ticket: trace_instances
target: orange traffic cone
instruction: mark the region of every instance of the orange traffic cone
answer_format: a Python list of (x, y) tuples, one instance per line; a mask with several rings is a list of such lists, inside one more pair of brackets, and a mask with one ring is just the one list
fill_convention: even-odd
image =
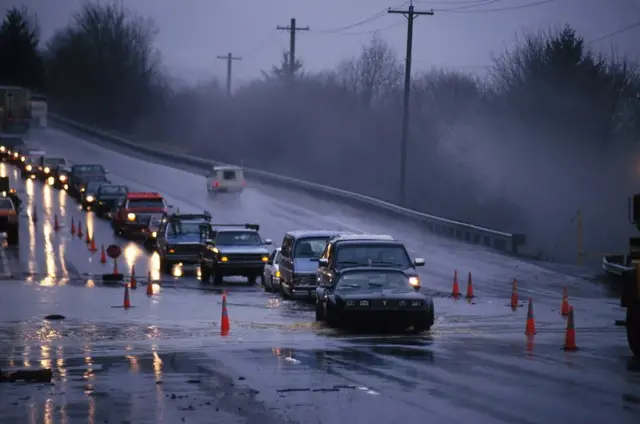
[(93, 253), (97, 252), (97, 248), (95, 242), (94, 236), (92, 236), (89, 248), (90, 252)]
[(146, 293), (148, 297), (153, 295), (153, 284), (150, 271), (148, 271), (148, 276)]
[(452, 291), (452, 296), (456, 298), (460, 297), (461, 295), (458, 280), (458, 274), (456, 269), (454, 272), (453, 286)]
[(130, 299), (129, 288), (128, 284), (125, 284), (125, 289), (123, 306), (126, 310), (127, 309), (131, 307)]
[(79, 239), (82, 239), (83, 235), (82, 227), (81, 222), (78, 222), (77, 231), (77, 235)]
[(518, 301), (519, 301), (518, 297), (517, 284), (517, 280), (514, 278), (512, 285), (512, 290), (510, 306), (511, 306), (512, 310), (516, 310), (518, 306)]
[(88, 228), (87, 230), (85, 240), (86, 244), (89, 245), (90, 245), (91, 241), (91, 237), (89, 233)]
[(533, 310), (533, 302), (531, 297), (529, 300), (528, 312), (527, 317), (525, 334), (529, 336), (535, 335), (536, 333), (536, 328)]
[(578, 349), (576, 343), (575, 333), (574, 318), (573, 307), (569, 307), (568, 322), (566, 330), (565, 341), (563, 349), (566, 351), (577, 351)]
[(59, 231), (60, 229), (59, 222), (57, 214), (55, 214), (54, 217), (54, 231)]
[(71, 221), (71, 233), (72, 235), (76, 235), (76, 229), (74, 219), (72, 216)]
[(472, 275), (470, 271), (468, 275), (468, 280), (466, 298), (469, 299), (475, 297), (474, 292), (472, 280)]
[(132, 290), (137, 288), (137, 283), (135, 275), (135, 265), (132, 265), (131, 272), (130, 282)]
[(105, 250), (104, 245), (102, 245), (101, 250), (101, 256), (100, 261), (102, 264), (106, 264), (107, 260), (106, 258), (106, 254)]
[(226, 295), (223, 294), (222, 305), (221, 331), (221, 335), (225, 336), (229, 334), (230, 330), (230, 325), (227, 308), (227, 304)]
[(113, 274), (115, 275), (119, 274), (118, 268), (117, 265), (117, 259), (114, 259), (114, 261)]
[(571, 307), (570, 306), (568, 300), (568, 291), (566, 285), (563, 289), (563, 296), (561, 308), (561, 315), (565, 317), (569, 316)]

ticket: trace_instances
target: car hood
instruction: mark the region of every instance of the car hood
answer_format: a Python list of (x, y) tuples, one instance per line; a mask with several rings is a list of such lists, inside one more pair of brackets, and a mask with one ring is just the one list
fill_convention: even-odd
[[(193, 244), (200, 243), (200, 234), (185, 234), (183, 235), (176, 235), (167, 237), (167, 242), (170, 244)], [(157, 227), (152, 225), (150, 228)]]
[(337, 292), (336, 295), (345, 300), (364, 299), (376, 300), (377, 299), (395, 299), (418, 300), (426, 300), (426, 297), (422, 293), (405, 289), (369, 288), (371, 289), (356, 289)]
[(137, 208), (127, 208), (126, 212), (129, 213), (161, 213), (165, 211), (164, 208), (152, 207), (141, 207)]
[(251, 254), (268, 254), (268, 248), (261, 246), (244, 246), (222, 245), (216, 245), (217, 249), (221, 252), (227, 254), (241, 253), (246, 254), (244, 253)]
[(318, 259), (306, 258), (294, 258), (294, 268), (296, 273), (315, 273), (318, 267)]

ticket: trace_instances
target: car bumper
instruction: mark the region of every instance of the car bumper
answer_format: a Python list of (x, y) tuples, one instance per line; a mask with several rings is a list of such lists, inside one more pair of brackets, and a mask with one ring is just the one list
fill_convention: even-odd
[(367, 310), (360, 308), (354, 310), (345, 308), (341, 313), (341, 317), (345, 322), (362, 325), (364, 324), (371, 325), (382, 326), (386, 325), (402, 327), (406, 327), (423, 322), (427, 313), (427, 309), (413, 310)]
[(288, 285), (288, 291), (291, 297), (295, 298), (306, 299), (315, 298), (316, 294), (316, 285), (292, 285), (294, 286)]
[(230, 276), (239, 275), (237, 276), (252, 275), (261, 275), (264, 270), (264, 262), (248, 263), (244, 263), (240, 264), (238, 263), (220, 262), (217, 266), (218, 269), (222, 274)]
[(165, 255), (164, 260), (169, 262), (176, 263), (180, 263), (195, 264), (199, 263), (199, 254), (197, 253), (192, 254), (188, 253), (181, 253), (179, 254), (169, 254)]

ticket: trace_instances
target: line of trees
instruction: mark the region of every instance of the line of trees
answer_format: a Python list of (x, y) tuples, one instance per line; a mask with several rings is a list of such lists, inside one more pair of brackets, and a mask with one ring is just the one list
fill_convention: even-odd
[[(284, 72), (286, 59), (255, 81), (238, 88), (231, 99), (218, 81), (187, 88), (173, 88), (153, 41), (158, 31), (153, 22), (110, 4), (85, 4), (70, 23), (38, 50), (38, 32), (33, 19), (23, 10), (10, 9), (0, 29), (0, 82), (47, 88), (51, 109), (65, 116), (123, 134), (142, 142), (167, 143), (216, 159), (331, 185), (392, 201), (398, 201), (403, 63), (381, 37), (375, 36), (356, 57), (344, 61), (337, 69), (314, 73), (305, 71), (302, 63), (296, 64), (296, 82), (291, 85)], [(587, 246), (619, 250), (629, 229), (626, 223), (626, 196), (638, 186), (640, 163), (636, 141), (640, 132), (640, 79), (635, 67), (623, 58), (596, 55), (572, 28), (567, 27), (545, 33), (527, 35), (515, 48), (496, 58), (487, 78), (481, 79), (459, 72), (432, 70), (414, 77), (407, 186), (412, 208), (505, 231), (526, 233), (541, 256), (562, 258), (562, 252), (576, 251), (572, 220), (579, 209), (584, 214)], [(20, 62), (16, 57), (39, 58)], [(30, 55), (16, 54), (17, 47)]]

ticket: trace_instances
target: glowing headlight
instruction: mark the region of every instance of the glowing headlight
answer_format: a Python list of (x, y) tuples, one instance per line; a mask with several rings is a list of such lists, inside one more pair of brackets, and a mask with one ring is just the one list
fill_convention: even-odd
[(64, 184), (63, 188), (65, 189), (63, 190), (68, 190), (69, 187), (68, 184)]
[(3, 197), (6, 197), (7, 196), (7, 192), (5, 191), (3, 191), (2, 194)]
[(26, 157), (23, 156), (19, 159), (23, 162), (27, 161), (26, 160)]
[(14, 152), (14, 158), (18, 158), (19, 156), (20, 155), (16, 152)]
[(0, 146), (0, 152), (5, 152), (6, 150), (7, 149), (3, 146)]
[(411, 306), (414, 307), (421, 307), (423, 306), (423, 302), (418, 300), (419, 301), (412, 301)]
[(49, 173), (50, 172), (50, 168), (49, 167), (45, 167), (44, 170), (45, 173)]
[(278, 269), (275, 273), (275, 277), (278, 278), (280, 278), (281, 275), (279, 270)]
[(47, 183), (50, 185), (53, 185), (55, 181), (56, 180), (52, 177), (50, 177), (47, 179)]
[(266, 263), (266, 261), (267, 263), (269, 258), (268, 256), (264, 256), (260, 259), (262, 259), (262, 261)]
[(414, 287), (419, 287), (420, 285), (420, 281), (418, 277), (417, 277), (414, 276), (409, 278), (409, 284)]
[(85, 192), (86, 188), (84, 187), (82, 187), (80, 191), (83, 192)]
[(222, 262), (227, 262), (228, 260), (229, 259), (225, 256), (224, 255), (221, 259)]
[(67, 176), (65, 175), (61, 175), (60, 174), (59, 179), (61, 182), (65, 182), (67, 180)]
[(87, 196), (86, 199), (87, 202), (93, 202), (95, 200), (93, 196)]
[(30, 165), (27, 165), (26, 168), (27, 171), (30, 171), (34, 168)]
[(137, 216), (133, 213), (129, 213), (127, 216), (128, 220), (131, 221), (135, 221), (136, 217)]
[(155, 231), (153, 231), (151, 235), (152, 235), (153, 238), (156, 238), (157, 236), (157, 232)]

